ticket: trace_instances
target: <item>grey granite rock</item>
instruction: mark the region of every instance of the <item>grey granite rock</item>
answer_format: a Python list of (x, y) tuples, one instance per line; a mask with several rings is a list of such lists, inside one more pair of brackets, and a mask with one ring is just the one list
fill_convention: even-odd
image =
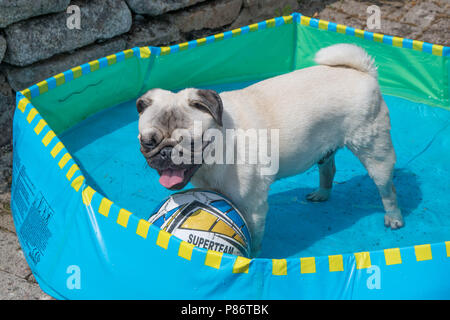
[[(324, 9), (320, 11), (318, 18), (330, 21), (341, 23), (353, 27), (379, 33), (415, 39), (421, 38), (421, 32), (429, 23), (426, 19), (422, 19), (422, 23), (418, 25), (414, 23), (415, 15), (410, 12), (424, 13), (422, 4), (413, 4), (412, 2), (404, 3), (401, 1), (390, 1), (385, 3), (380, 7), (381, 15), (380, 28), (376, 28), (370, 29), (367, 24), (367, 19), (369, 15), (367, 12), (367, 7), (374, 4), (368, 1), (363, 1), (347, 0), (343, 2), (336, 2), (329, 5)], [(428, 13), (432, 15), (436, 14), (437, 7), (433, 5), (433, 10)]]
[(179, 28), (180, 31), (185, 33), (197, 30), (206, 29), (216, 29), (232, 23), (238, 16), (244, 0), (219, 0), (210, 3), (210, 2), (193, 7), (170, 15), (170, 21)]
[(437, 15), (441, 12), (441, 8), (436, 4), (430, 1), (426, 2), (421, 2), (414, 6), (409, 10), (406, 13), (399, 21), (400, 23), (411, 24), (418, 26), (425, 27), (429, 26), (435, 19)]
[[(354, 28), (363, 29), (366, 27), (366, 22), (363, 20), (353, 17), (349, 16), (346, 14), (339, 11), (335, 11), (331, 8), (325, 8), (325, 9), (321, 11), (319, 16), (317, 18), (337, 23), (342, 23), (344, 20), (346, 25)], [(379, 32), (379, 30), (371, 30), (375, 32)]]
[(424, 41), (432, 43), (446, 46), (450, 46), (450, 39), (449, 35), (450, 25), (450, 15), (444, 16), (435, 20), (429, 27), (426, 32), (422, 32), (420, 38)]
[(240, 27), (278, 16), (286, 15), (290, 14), (298, 9), (298, 0), (244, 0), (244, 7), (240, 13), (238, 18), (233, 22), (232, 29)]
[(120, 37), (98, 44), (93, 44), (82, 48), (70, 53), (64, 53), (43, 61), (24, 67), (5, 66), (5, 71), (9, 83), (14, 90), (19, 91), (24, 89), (36, 83), (46, 79), (52, 76), (82, 64), (126, 49), (126, 41), (121, 35)]
[[(0, 140), (0, 147), (10, 143), (11, 139), (12, 116), (15, 105), (14, 100), (14, 92), (6, 81), (5, 76), (0, 72), (0, 133), (1, 131)], [(4, 175), (2, 170), (7, 168), (0, 168), (0, 178)], [(2, 188), (0, 185), (0, 192)]]
[[(368, 16), (367, 7), (374, 5), (379, 5), (382, 20), (396, 20), (402, 17), (410, 8), (413, 4), (413, 1), (392, 0), (380, 2), (355, 0), (347, 0), (343, 1), (327, 0), (322, 1), (316, 0), (303, 0), (299, 2), (299, 12), (307, 16), (313, 17), (316, 13), (320, 19), (328, 19), (329, 21), (342, 23), (346, 20), (339, 20), (343, 17), (353, 20), (357, 19), (361, 22), (358, 24), (366, 23)], [(323, 14), (327, 12), (331, 12), (333, 13), (330, 15)]]
[(2, 60), (6, 51), (6, 42), (5, 38), (0, 35), (0, 64)]
[(132, 23), (132, 16), (125, 2), (121, 0), (91, 0), (72, 3), (79, 5), (81, 9), (81, 29), (69, 29), (66, 24), (67, 13), (60, 13), (31, 19), (8, 26), (5, 31), (8, 48), (4, 60), (6, 62), (13, 65), (22, 66), (29, 65), (37, 61), (49, 58), (58, 53), (66, 52), (72, 50), (85, 46), (99, 40), (105, 40), (129, 31)]
[(191, 6), (197, 3), (205, 1), (206, 0), (155, 0), (151, 1), (147, 0), (126, 0), (129, 6), (133, 12), (140, 14), (144, 14), (154, 16), (163, 14), (163, 13)]
[[(11, 196), (10, 190), (12, 179), (12, 144), (8, 144), (0, 147), (0, 212), (5, 212), (11, 214), (10, 206)], [(2, 221), (0, 221), (0, 229), (4, 228), (5, 229), (9, 230), (11, 226), (7, 224), (3, 225)]]
[(64, 11), (66, 10), (71, 0), (0, 0), (0, 28), (3, 28), (15, 22), (23, 20), (32, 17), (50, 13), (54, 13)]
[[(328, 8), (332, 8), (337, 11), (337, 8), (341, 6), (342, 2), (343, 1), (329, 0), (300, 0), (302, 1), (298, 1), (299, 8), (298, 6), (297, 12), (299, 12), (304, 15), (309, 17), (313, 17), (318, 13), (322, 12), (323, 9)], [(349, 0), (352, 1), (354, 0)]]
[(182, 36), (176, 26), (165, 20), (160, 18), (153, 18), (146, 21), (141, 21), (134, 24), (132, 28), (127, 37), (128, 39), (127, 47), (130, 48), (134, 47), (151, 46), (162, 46), (171, 44), (181, 42)]

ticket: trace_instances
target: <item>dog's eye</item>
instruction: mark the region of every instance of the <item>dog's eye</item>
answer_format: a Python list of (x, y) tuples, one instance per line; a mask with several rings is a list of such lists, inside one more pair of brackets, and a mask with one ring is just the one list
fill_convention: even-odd
[(156, 147), (156, 141), (153, 139), (149, 139), (151, 140), (141, 141), (141, 143), (145, 148), (152, 149)]

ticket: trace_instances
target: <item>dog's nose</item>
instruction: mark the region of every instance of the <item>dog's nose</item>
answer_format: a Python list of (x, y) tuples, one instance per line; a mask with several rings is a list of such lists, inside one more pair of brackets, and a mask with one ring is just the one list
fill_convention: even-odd
[(167, 160), (170, 159), (172, 150), (174, 148), (170, 147), (164, 147), (162, 150), (161, 148), (160, 155), (163, 160)]

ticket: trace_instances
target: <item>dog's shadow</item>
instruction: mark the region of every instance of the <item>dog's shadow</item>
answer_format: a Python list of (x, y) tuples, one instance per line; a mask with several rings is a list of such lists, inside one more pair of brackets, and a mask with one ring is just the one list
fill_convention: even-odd
[[(259, 257), (270, 258), (283, 258), (291, 256), (297, 256), (299, 252), (308, 252), (308, 249), (320, 241), (319, 248), (327, 247), (327, 242), (334, 245), (338, 243), (351, 250), (353, 239), (346, 237), (350, 234), (357, 236), (365, 234), (367, 228), (380, 229), (384, 228), (383, 221), (384, 212), (381, 200), (375, 185), (367, 174), (356, 176), (346, 181), (334, 185), (331, 198), (327, 202), (317, 203), (312, 203), (305, 200), (305, 196), (314, 190), (310, 188), (294, 188), (288, 191), (269, 195), (269, 203), (270, 207), (266, 222), (266, 230), (263, 241), (262, 250)], [(420, 205), (422, 194), (416, 175), (410, 171), (399, 169), (394, 172), (394, 183), (397, 189), (399, 205), (405, 218)], [(373, 215), (367, 223), (376, 225), (355, 225), (361, 219), (369, 215)], [(341, 232), (353, 227), (352, 233)], [(314, 254), (316, 252), (310, 252), (315, 255), (321, 255), (326, 253)]]

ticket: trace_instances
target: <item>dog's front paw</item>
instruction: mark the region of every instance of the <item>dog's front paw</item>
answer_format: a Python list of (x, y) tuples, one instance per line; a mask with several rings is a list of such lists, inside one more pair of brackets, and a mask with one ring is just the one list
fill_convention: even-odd
[(308, 201), (317, 202), (322, 202), (328, 200), (330, 196), (331, 190), (331, 189), (320, 188), (315, 191), (307, 195), (306, 198)]
[(391, 212), (387, 212), (384, 217), (384, 222), (386, 227), (389, 227), (394, 230), (400, 228), (404, 226), (404, 221), (400, 210), (396, 208), (396, 210)]

